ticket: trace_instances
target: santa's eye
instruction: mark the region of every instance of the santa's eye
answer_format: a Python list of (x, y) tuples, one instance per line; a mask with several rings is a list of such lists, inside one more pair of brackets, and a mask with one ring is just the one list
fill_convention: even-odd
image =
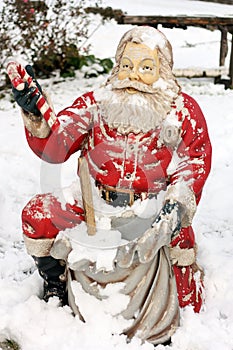
[(151, 59), (144, 59), (140, 64), (140, 68), (138, 69), (142, 72), (140, 73), (154, 73), (152, 72), (156, 69), (154, 61)]
[(145, 71), (152, 71), (152, 67), (148, 66), (144, 66), (143, 69)]
[(126, 70), (131, 70), (133, 66), (132, 62), (127, 58), (123, 58), (121, 64), (121, 69)]

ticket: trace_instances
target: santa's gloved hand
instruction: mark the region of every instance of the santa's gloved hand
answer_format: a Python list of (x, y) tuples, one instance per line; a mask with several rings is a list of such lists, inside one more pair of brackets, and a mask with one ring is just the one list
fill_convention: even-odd
[(180, 231), (181, 227), (181, 207), (179, 203), (175, 202), (167, 201), (161, 209), (152, 226), (153, 227), (157, 229), (157, 231), (164, 231), (164, 233), (168, 233), (171, 234), (171, 238), (173, 238)]
[(23, 90), (18, 90), (12, 86), (12, 90), (14, 98), (18, 105), (24, 110), (37, 116), (41, 114), (38, 108), (37, 107), (37, 102), (39, 98), (41, 95), (42, 91), (41, 87), (35, 78), (34, 72), (33, 71), (32, 66), (28, 65), (25, 68), (25, 69), (29, 75), (33, 78), (34, 86), (29, 86), (28, 82), (25, 82), (25, 86)]
[(36, 86), (41, 94), (42, 94), (42, 89), (40, 85), (36, 79), (34, 71), (32, 66), (30, 65), (26, 65), (25, 68), (26, 72), (33, 78), (33, 81)]

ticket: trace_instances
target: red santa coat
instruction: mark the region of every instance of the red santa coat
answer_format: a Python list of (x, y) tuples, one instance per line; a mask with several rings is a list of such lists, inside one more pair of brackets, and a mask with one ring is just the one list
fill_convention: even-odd
[[(211, 158), (211, 146), (205, 120), (201, 110), (196, 102), (189, 96), (183, 93), (184, 105), (179, 111), (174, 103), (173, 107), (181, 127), (180, 142), (176, 150), (179, 161), (176, 171), (169, 175), (167, 170), (174, 153), (174, 145), (161, 141), (161, 127), (147, 133), (138, 135), (131, 133), (127, 135), (121, 135), (115, 130), (111, 129), (105, 124), (98, 112), (98, 105), (95, 112), (96, 116), (93, 121), (93, 114), (87, 108), (96, 104), (93, 93), (88, 93), (76, 99), (72, 106), (65, 109), (58, 114), (60, 126), (46, 138), (42, 139), (33, 136), (26, 130), (27, 139), (30, 147), (40, 158), (51, 163), (62, 163), (68, 159), (70, 155), (80, 150), (87, 156), (90, 172), (94, 179), (105, 185), (116, 186), (120, 188), (133, 189), (136, 193), (147, 192), (157, 193), (169, 184), (174, 184), (182, 178), (186, 183), (190, 182), (190, 186), (195, 194), (198, 203), (202, 189), (210, 170)], [(187, 109), (186, 117), (181, 114)]]
[[(194, 193), (197, 205), (201, 196), (202, 190), (209, 173), (211, 164), (211, 145), (205, 120), (202, 112), (196, 101), (186, 94), (182, 94), (173, 105), (170, 117), (154, 130), (136, 135), (132, 133), (125, 135), (121, 134), (115, 129), (109, 128), (102, 117), (94, 93), (90, 92), (76, 99), (73, 105), (61, 111), (58, 116), (60, 123), (46, 138), (39, 138), (32, 135), (26, 130), (27, 141), (32, 150), (42, 159), (51, 163), (63, 163), (74, 153), (81, 150), (82, 155), (86, 157), (91, 175), (99, 185), (116, 187), (120, 189), (129, 189), (140, 195), (154, 194), (182, 183)], [(67, 204), (65, 210), (54, 196), (48, 195), (39, 195), (29, 202), (23, 211), (23, 230), (26, 236), (33, 238), (55, 238), (59, 231), (74, 226), (84, 219), (82, 209), (78, 204), (74, 205)], [(201, 304), (201, 291), (197, 289), (193, 274), (193, 266), (189, 266), (184, 269), (174, 264), (180, 306), (193, 304), (195, 311), (199, 311)], [(171, 243), (171, 247), (178, 246), (182, 249), (189, 249), (194, 247), (195, 240), (192, 226), (182, 227), (180, 234)], [(48, 215), (37, 215), (44, 212), (44, 200), (46, 196)]]

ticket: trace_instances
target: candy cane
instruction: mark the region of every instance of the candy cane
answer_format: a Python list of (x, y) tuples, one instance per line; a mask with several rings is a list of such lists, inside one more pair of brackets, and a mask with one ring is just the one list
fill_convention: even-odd
[[(27, 82), (30, 88), (31, 87), (35, 87), (35, 94), (39, 92), (39, 90), (32, 78), (26, 71), (22, 66), (20, 63), (13, 61), (9, 61), (7, 64), (6, 70), (11, 82), (13, 86), (13, 87), (19, 91), (23, 90), (25, 86), (25, 82)], [(59, 124), (59, 122), (55, 114), (52, 109), (48, 104), (46, 100), (42, 94), (40, 94), (40, 96), (37, 102), (37, 107), (52, 130), (56, 128)]]

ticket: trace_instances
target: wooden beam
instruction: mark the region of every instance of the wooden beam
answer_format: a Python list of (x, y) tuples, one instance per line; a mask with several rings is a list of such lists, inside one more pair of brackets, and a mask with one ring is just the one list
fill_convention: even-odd
[(233, 5), (233, 0), (198, 0), (200, 1), (211, 2), (221, 4), (226, 4)]
[(164, 26), (173, 26), (179, 28), (185, 26), (206, 26), (204, 27), (211, 26), (233, 26), (233, 17), (227, 17), (205, 16), (189, 16), (185, 15), (171, 16), (143, 16), (123, 15), (119, 21), (119, 24), (147, 25), (151, 25), (151, 26), (160, 24)]
[[(219, 58), (220, 66), (224, 66), (227, 53), (228, 49), (227, 36), (227, 32), (231, 33), (233, 39), (233, 15), (228, 17), (222, 17), (202, 15), (198, 16), (179, 15), (175, 16), (143, 16), (123, 15), (118, 18), (118, 23), (121, 24), (144, 25), (148, 25), (157, 28), (158, 25), (168, 28), (178, 28), (187, 29), (187, 26), (200, 27), (212, 30), (217, 29), (221, 31), (221, 35), (220, 54)], [(230, 87), (233, 87), (233, 43), (232, 41), (231, 49), (231, 53), (229, 70), (228, 74), (230, 78)]]
[(206, 68), (197, 67), (193, 68), (174, 68), (173, 71), (174, 74), (177, 78), (182, 77), (192, 78), (197, 77), (212, 77), (210, 78), (221, 77), (222, 75), (226, 75), (228, 74), (228, 70), (226, 67), (212, 68)]

